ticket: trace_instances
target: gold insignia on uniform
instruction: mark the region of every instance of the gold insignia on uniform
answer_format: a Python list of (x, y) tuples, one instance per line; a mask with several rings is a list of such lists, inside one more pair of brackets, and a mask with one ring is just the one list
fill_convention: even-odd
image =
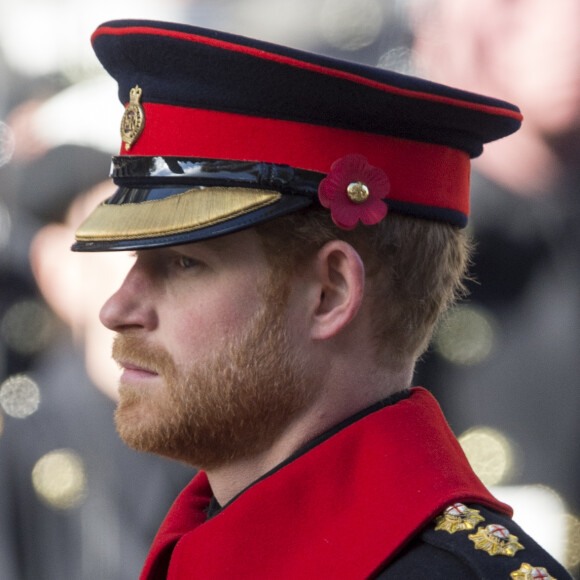
[(477, 533), (468, 535), (469, 539), (473, 541), (476, 549), (484, 550), (492, 556), (499, 555), (510, 556), (514, 556), (516, 552), (525, 548), (518, 541), (517, 537), (510, 534), (508, 530), (503, 526), (496, 524), (491, 524), (484, 528), (479, 526)]
[(435, 530), (443, 530), (452, 534), (458, 531), (470, 530), (474, 529), (476, 524), (485, 520), (485, 518), (481, 516), (479, 511), (468, 507), (461, 503), (456, 503), (447, 507), (442, 514), (438, 516), (435, 520), (436, 525)]
[(557, 580), (549, 574), (545, 568), (541, 567), (533, 567), (529, 564), (523, 563), (519, 570), (512, 572), (510, 575), (513, 580)]
[(121, 123), (121, 134), (122, 140), (125, 144), (125, 149), (128, 151), (137, 140), (143, 131), (145, 123), (145, 115), (144, 110), (140, 103), (140, 99), (142, 95), (142, 90), (138, 85), (130, 90), (130, 101), (124, 112)]

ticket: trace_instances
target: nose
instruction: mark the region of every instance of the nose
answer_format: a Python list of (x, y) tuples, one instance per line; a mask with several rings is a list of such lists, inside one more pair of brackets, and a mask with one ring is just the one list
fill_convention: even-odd
[(153, 330), (157, 325), (157, 314), (154, 306), (152, 281), (148, 279), (146, 271), (137, 261), (129, 272), (118, 290), (105, 302), (100, 311), (100, 320), (105, 327), (116, 332), (120, 332), (130, 329), (138, 329)]

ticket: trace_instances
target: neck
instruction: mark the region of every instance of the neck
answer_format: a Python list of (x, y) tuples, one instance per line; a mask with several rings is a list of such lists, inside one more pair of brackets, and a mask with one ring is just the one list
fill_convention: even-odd
[(215, 498), (221, 506), (227, 505), (231, 500), (257, 480), (282, 462), (308, 441), (307, 433), (290, 428), (270, 449), (256, 456), (241, 459), (206, 471), (207, 476)]
[(337, 380), (334, 384), (331, 392), (322, 388), (320, 397), (306, 410), (292, 422), (269, 448), (258, 455), (228, 463), (206, 471), (213, 494), (220, 505), (224, 506), (245, 489), (280, 464), (313, 439), (336, 425), (375, 403), (407, 388), (410, 382), (408, 371), (394, 377), (375, 371), (372, 376), (360, 376), (354, 382), (350, 382), (350, 389), (341, 389)]

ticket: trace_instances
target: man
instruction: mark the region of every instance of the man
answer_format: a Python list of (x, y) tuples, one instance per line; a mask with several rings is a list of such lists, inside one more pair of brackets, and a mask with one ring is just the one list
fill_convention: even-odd
[(469, 157), (480, 154), (483, 143), (514, 132), (522, 120), (516, 106), (410, 78), (200, 28), (143, 21), (117, 21), (102, 25), (93, 36), (93, 47), (104, 66), (119, 82), (119, 95), (127, 105), (121, 124), (122, 154), (114, 159), (113, 176), (120, 189), (78, 229), (75, 251), (136, 249), (136, 262), (118, 291), (103, 305), (101, 321), (118, 334), (112, 353), (123, 369), (116, 420), (121, 437), (131, 446), (188, 463), (203, 470), (180, 495), (158, 533), (141, 578), (491, 578), (566, 577), (566, 572), (509, 519), (510, 509), (493, 498), (474, 475), (433, 399), (424, 389), (409, 389), (414, 363), (426, 345), (438, 315), (460, 290), (469, 247), (462, 229), (467, 220)]

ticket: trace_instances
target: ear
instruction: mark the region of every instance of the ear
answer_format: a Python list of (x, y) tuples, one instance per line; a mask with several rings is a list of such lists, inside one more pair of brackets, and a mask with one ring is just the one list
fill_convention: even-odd
[(322, 247), (317, 254), (315, 260), (315, 268), (317, 279), (317, 302), (314, 311), (313, 323), (311, 327), (311, 337), (315, 340), (322, 340), (330, 338), (341, 332), (355, 317), (361, 305), (364, 295), (365, 270), (361, 257), (351, 245), (341, 240), (333, 240)]

